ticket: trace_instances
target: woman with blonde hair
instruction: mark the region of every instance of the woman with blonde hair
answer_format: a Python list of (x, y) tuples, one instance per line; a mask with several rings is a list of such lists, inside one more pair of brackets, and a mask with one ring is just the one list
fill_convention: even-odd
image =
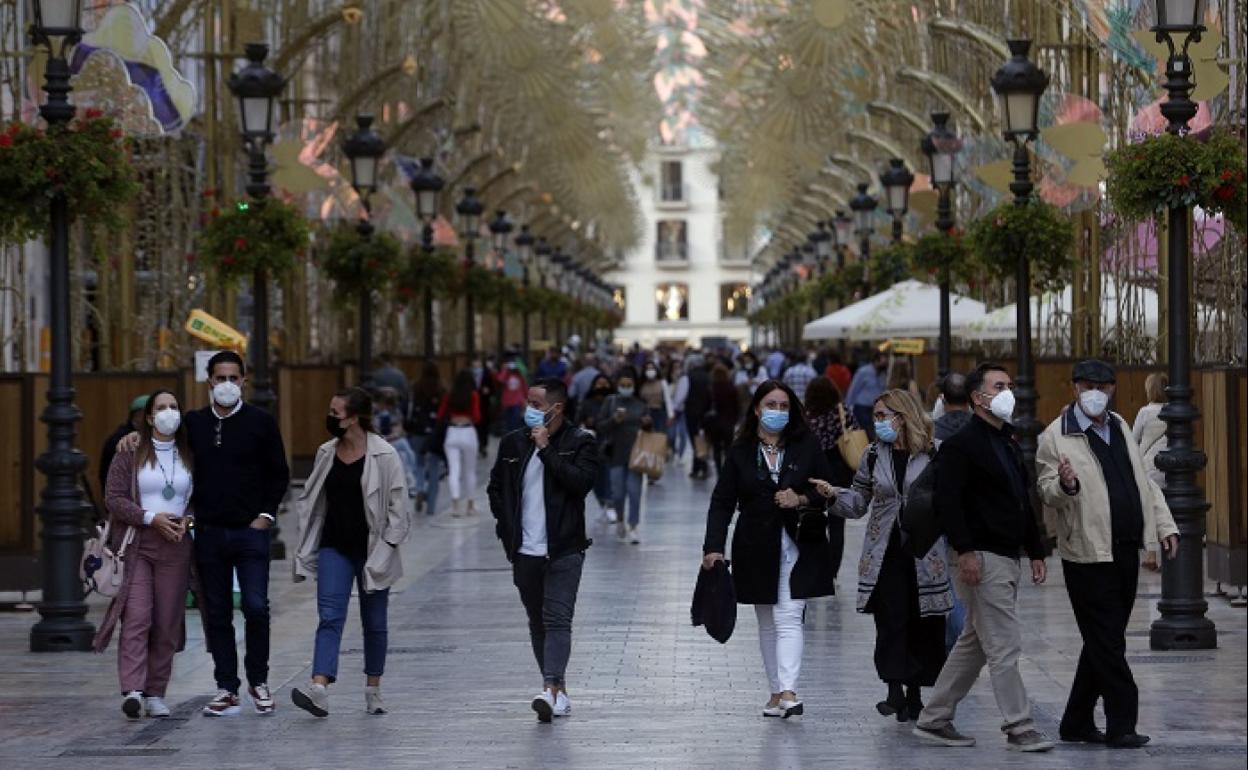
[(914, 559), (903, 547), (900, 526), (909, 487), (934, 458), (934, 425), (910, 392), (892, 388), (877, 398), (872, 407), (876, 439), (862, 459), (850, 489), (839, 489), (821, 481), (817, 483), (821, 494), (835, 497), (828, 509), (832, 515), (855, 519), (870, 515), (859, 566), (858, 611), (873, 615), (877, 631), (874, 660), (879, 677), (888, 685), (888, 696), (876, 706), (878, 712), (904, 722), (917, 717), (922, 708), (920, 687), (933, 685), (945, 661), (944, 618), (954, 606), (945, 557), (946, 546), (942, 537), (921, 559)]
[(1155, 464), (1156, 456), (1167, 448), (1166, 423), (1160, 419), (1160, 413), (1168, 399), (1166, 391), (1168, 384), (1168, 376), (1161, 372), (1153, 372), (1148, 375), (1145, 382), (1145, 389), (1148, 403), (1140, 409), (1132, 426), (1133, 435), (1139, 446), (1141, 458), (1149, 477), (1164, 489), (1165, 483), (1164, 473), (1157, 469)]

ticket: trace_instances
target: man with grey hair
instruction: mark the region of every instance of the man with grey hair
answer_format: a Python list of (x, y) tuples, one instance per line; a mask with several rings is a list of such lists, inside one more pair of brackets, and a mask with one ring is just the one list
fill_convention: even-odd
[(940, 389), (944, 413), (935, 420), (935, 438), (939, 441), (944, 441), (963, 428), (971, 421), (972, 413), (970, 409), (966, 376), (958, 372), (950, 372), (941, 380)]

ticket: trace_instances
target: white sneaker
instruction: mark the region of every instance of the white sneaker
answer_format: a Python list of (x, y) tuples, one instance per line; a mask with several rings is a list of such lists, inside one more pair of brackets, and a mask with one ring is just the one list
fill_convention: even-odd
[(637, 545), (641, 542), (637, 526), (629, 527), (628, 532), (628, 542), (633, 545)]
[(253, 703), (255, 711), (258, 714), (266, 716), (271, 715), (275, 712), (275, 702), (269, 689), (267, 684), (262, 683), (248, 688), (248, 694)]
[(571, 707), (570, 700), (566, 694), (561, 690), (556, 697), (553, 712), (553, 717), (566, 717), (571, 715)]
[(609, 524), (615, 524), (618, 520), (617, 514), (613, 508), (608, 506), (604, 508), (603, 514), (606, 522)]
[(779, 708), (781, 711), (781, 718), (786, 719), (792, 716), (799, 716), (803, 714), (804, 710), (803, 703), (799, 700), (792, 701), (783, 699), (779, 703)]
[(144, 698), (144, 709), (147, 717), (152, 718), (167, 718), (171, 714), (170, 710), (161, 697), (157, 696), (152, 696)]
[(220, 689), (212, 700), (205, 705), (202, 712), (204, 716), (213, 717), (233, 716), (240, 713), (239, 697), (228, 690)]
[(366, 713), (372, 715), (379, 715), (386, 714), (387, 712), (382, 699), (379, 686), (366, 686), (365, 687)]
[(291, 690), (292, 701), (296, 706), (318, 717), (323, 718), (329, 715), (329, 700), (326, 686), (313, 682), (305, 688), (296, 687)]
[(778, 704), (773, 706), (770, 701), (762, 708), (762, 715), (765, 717), (771, 717), (778, 718), (783, 717), (784, 713)]
[(543, 690), (543, 692), (531, 700), (531, 707), (537, 714), (538, 720), (543, 723), (550, 723), (553, 717), (555, 704), (555, 700), (549, 690)]
[(124, 696), (122, 707), (123, 712), (129, 719), (137, 719), (142, 715), (143, 699), (141, 691), (131, 691)]

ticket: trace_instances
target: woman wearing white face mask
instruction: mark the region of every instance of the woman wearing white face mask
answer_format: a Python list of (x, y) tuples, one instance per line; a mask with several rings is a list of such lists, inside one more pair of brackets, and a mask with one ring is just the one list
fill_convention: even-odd
[(604, 454), (611, 482), (614, 507), (619, 518), (619, 539), (639, 543), (638, 528), (641, 514), (642, 474), (628, 468), (632, 448), (640, 430), (650, 430), (651, 420), (644, 402), (636, 396), (636, 371), (626, 366), (618, 375), (615, 394), (605, 399), (596, 421), (598, 440)]
[(123, 585), (110, 604), (95, 639), (95, 651), (105, 650), (118, 622), (122, 623), (118, 647), (118, 665), (123, 711), (128, 717), (167, 717), (171, 713), (163, 701), (171, 674), (173, 656), (184, 640), (185, 599), (190, 580), (192, 549), (187, 533), (192, 487), (191, 453), (175, 395), (168, 390), (157, 390), (148, 400), (136, 447), (119, 451), (110, 466), (105, 498), (111, 521), (110, 540), (115, 550), (126, 541)]

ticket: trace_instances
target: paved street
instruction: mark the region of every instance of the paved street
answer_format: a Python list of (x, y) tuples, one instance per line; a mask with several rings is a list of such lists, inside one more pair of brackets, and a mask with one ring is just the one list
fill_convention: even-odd
[[(696, 571), (709, 486), (688, 481), (677, 468), (650, 492), (642, 546), (620, 545), (596, 524), (578, 607), (569, 680), (575, 715), (552, 725), (537, 724), (527, 702), (541, 687), (527, 640), (524, 616), (487, 516), (476, 520), (422, 519), (405, 548), (409, 576), (391, 602), (390, 654), (383, 688), (391, 714), (372, 718), (363, 714), (361, 642), (354, 603), (344, 644), (343, 683), (331, 688), (331, 717), (319, 721), (290, 705), (290, 686), (307, 680), (315, 619), (314, 586), (289, 581), (289, 561), (274, 564), (274, 628), (272, 685), (278, 689), (279, 711), (265, 720), (246, 710), (238, 719), (208, 720), (197, 713), (214, 688), (197, 616), (189, 617), (189, 648), (177, 657), (169, 697), (174, 719), (127, 722), (119, 711), (114, 655), (25, 653), (32, 614), (0, 615), (0, 768), (148, 767), (175, 768), (545, 767), (550, 768), (1081, 767), (1243, 767), (1245, 762), (1245, 615), (1218, 597), (1210, 601), (1222, 648), (1213, 652), (1162, 654), (1147, 649), (1147, 630), (1160, 580), (1146, 576), (1128, 640), (1141, 693), (1141, 731), (1155, 736), (1147, 751), (1128, 754), (1064, 746), (1045, 756), (1022, 756), (1006, 751), (986, 673), (959, 714), (958, 726), (980, 740), (975, 749), (921, 748), (906, 727), (876, 715), (873, 705), (883, 693), (871, 667), (872, 623), (854, 612), (852, 575), (864, 525), (851, 522), (841, 584), (847, 593), (815, 603), (807, 617), (807, 645), (800, 689), (807, 715), (790, 721), (764, 720), (758, 713), (766, 694), (752, 611), (742, 612), (734, 638), (723, 647), (689, 624), (688, 606)], [(1079, 646), (1057, 564), (1051, 562), (1052, 584), (1021, 591), (1025, 625), (1023, 671), (1040, 727), (1054, 735)], [(92, 618), (98, 620), (104, 605), (94, 600)]]

